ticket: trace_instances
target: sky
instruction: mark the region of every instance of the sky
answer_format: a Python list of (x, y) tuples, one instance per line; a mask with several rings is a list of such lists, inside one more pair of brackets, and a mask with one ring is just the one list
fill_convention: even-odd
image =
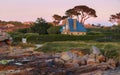
[(49, 22), (54, 20), (53, 19), (52, 17), (54, 14), (58, 14), (62, 16), (65, 15), (65, 11), (78, 5), (85, 5), (96, 10), (96, 13), (98, 17), (96, 18), (91, 18), (86, 21), (86, 23), (95, 24), (107, 25), (111, 25), (113, 24), (108, 21), (111, 14), (115, 14), (119, 12), (120, 12), (120, 0), (0, 0), (0, 20), (7, 21), (19, 21), (23, 22), (28, 21), (35, 21), (38, 17), (42, 17), (43, 18), (47, 21)]

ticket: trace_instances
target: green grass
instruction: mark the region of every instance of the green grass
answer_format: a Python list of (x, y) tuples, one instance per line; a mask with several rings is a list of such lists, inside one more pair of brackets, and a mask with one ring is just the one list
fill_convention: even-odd
[(90, 43), (90, 41), (86, 42), (78, 41), (63, 41), (61, 42), (48, 42), (44, 44), (44, 46), (38, 49), (37, 50), (37, 51), (41, 51), (49, 53), (53, 53), (60, 52), (68, 51), (72, 49), (78, 49), (78, 48), (82, 50), (85, 50), (83, 49), (90, 51), (92, 50), (92, 46), (96, 46), (97, 47), (101, 50), (102, 54), (106, 56), (108, 58), (112, 58), (116, 60), (119, 60), (120, 58), (120, 45), (119, 47), (120, 43), (116, 42), (117, 43), (113, 42), (95, 42), (91, 41)]
[(18, 46), (22, 48), (27, 48), (31, 47), (35, 48), (35, 45), (31, 43), (27, 43), (25, 44), (21, 42), (21, 43), (16, 44), (15, 46)]

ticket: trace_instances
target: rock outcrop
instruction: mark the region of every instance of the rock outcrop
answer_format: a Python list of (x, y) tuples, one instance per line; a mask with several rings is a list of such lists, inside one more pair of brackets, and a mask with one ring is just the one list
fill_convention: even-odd
[(0, 32), (0, 44), (1, 46), (6, 44), (10, 45), (12, 41), (12, 39), (8, 33), (1, 31)]

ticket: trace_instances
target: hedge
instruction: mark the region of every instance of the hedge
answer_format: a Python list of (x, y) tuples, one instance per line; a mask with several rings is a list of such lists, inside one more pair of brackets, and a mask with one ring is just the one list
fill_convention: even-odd
[(113, 41), (120, 40), (120, 35), (86, 35), (82, 36), (81, 34), (81, 36), (69, 35), (56, 34), (52, 35), (40, 35), (32, 33), (23, 34), (21, 33), (15, 33), (13, 34), (12, 32), (11, 36), (13, 37), (14, 42), (21, 42), (22, 37), (23, 38), (27, 38), (27, 41), (31, 43), (41, 43), (45, 42), (60, 41), (91, 41), (89, 40), (95, 41), (104, 42), (108, 42)]

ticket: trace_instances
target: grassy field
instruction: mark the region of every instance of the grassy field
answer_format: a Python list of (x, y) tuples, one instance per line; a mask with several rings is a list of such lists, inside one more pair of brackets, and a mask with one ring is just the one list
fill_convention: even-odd
[(86, 42), (78, 41), (61, 41), (63, 42), (59, 41), (61, 42), (48, 42), (44, 44), (44, 46), (36, 50), (38, 51), (49, 52), (49, 53), (54, 52), (52, 53), (61, 52), (68, 51), (72, 49), (79, 49), (84, 50), (90, 52), (92, 51), (92, 46), (96, 46), (97, 47), (101, 50), (102, 54), (109, 58), (112, 58), (117, 60), (120, 59), (120, 43), (116, 42), (117, 43), (113, 42), (95, 42), (91, 41), (90, 43), (90, 41)]

